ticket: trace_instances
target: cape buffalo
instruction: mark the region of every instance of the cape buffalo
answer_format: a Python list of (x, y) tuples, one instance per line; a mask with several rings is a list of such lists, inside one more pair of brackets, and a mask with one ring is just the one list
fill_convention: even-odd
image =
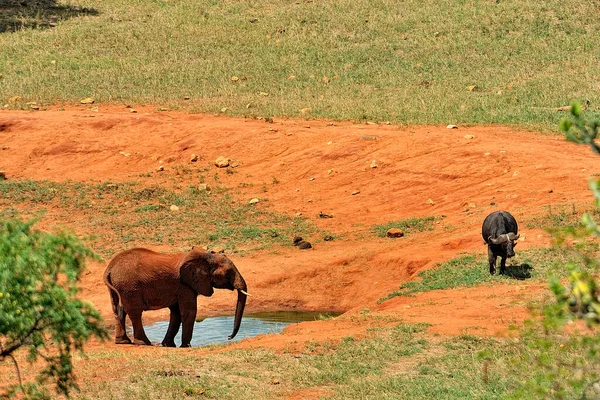
[(490, 274), (495, 274), (496, 268), (496, 258), (501, 256), (500, 274), (504, 274), (505, 270), (506, 259), (514, 256), (515, 254), (513, 249), (516, 244), (515, 241), (519, 238), (517, 222), (511, 214), (505, 211), (495, 211), (487, 216), (484, 221), (482, 227), (482, 236), (484, 240), (488, 245), (488, 257), (490, 269)]

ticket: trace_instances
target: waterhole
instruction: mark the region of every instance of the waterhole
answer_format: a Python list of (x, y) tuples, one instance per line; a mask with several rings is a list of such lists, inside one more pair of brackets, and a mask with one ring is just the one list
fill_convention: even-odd
[[(287, 326), (291, 324), (300, 322), (326, 319), (340, 315), (340, 313), (324, 312), (271, 312), (267, 313), (244, 314), (238, 334), (231, 341), (226, 338), (232, 333), (234, 322), (234, 316), (209, 317), (201, 320), (197, 320), (195, 324), (191, 344), (193, 347), (215, 344), (223, 344), (240, 341), (245, 338), (253, 337), (262, 334), (279, 333)], [(147, 337), (154, 343), (161, 343), (166, 333), (169, 321), (161, 321), (144, 327)], [(181, 329), (174, 340), (178, 347), (181, 343)]]

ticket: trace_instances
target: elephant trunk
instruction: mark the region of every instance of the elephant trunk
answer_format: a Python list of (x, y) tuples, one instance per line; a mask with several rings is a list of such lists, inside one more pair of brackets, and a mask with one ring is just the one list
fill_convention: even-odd
[(238, 293), (238, 298), (236, 308), (234, 324), (233, 333), (227, 338), (230, 340), (234, 338), (238, 332), (241, 322), (247, 298), (247, 293), (246, 295), (247, 287), (245, 281), (238, 272), (234, 284), (235, 289), (237, 289)]

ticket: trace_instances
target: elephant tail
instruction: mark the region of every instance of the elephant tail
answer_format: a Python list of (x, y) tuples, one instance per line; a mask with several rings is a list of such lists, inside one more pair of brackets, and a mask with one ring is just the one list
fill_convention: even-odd
[(107, 271), (104, 276), (104, 281), (108, 288), (111, 297), (111, 301), (113, 306), (113, 311), (121, 320), (124, 316), (124, 311), (120, 294), (116, 288), (112, 284), (109, 271)]

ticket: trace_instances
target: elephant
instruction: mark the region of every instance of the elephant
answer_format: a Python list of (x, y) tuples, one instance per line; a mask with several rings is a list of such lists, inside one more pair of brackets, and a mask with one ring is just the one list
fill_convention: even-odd
[(170, 323), (161, 345), (168, 347), (175, 347), (174, 338), (182, 325), (182, 338), (181, 347), (190, 347), (197, 310), (197, 298), (199, 294), (210, 297), (214, 292), (213, 288), (234, 290), (238, 292), (233, 331), (229, 338), (233, 339), (239, 330), (248, 294), (246, 282), (231, 260), (224, 255), (193, 247), (189, 252), (168, 254), (159, 253), (143, 248), (133, 248), (122, 252), (113, 257), (104, 272), (104, 281), (108, 288), (116, 321), (115, 330), (115, 344), (132, 344), (126, 332), (125, 319), (129, 315), (133, 328), (133, 345), (151, 345), (142, 325), (142, 311), (155, 310), (168, 307), (170, 311)]

